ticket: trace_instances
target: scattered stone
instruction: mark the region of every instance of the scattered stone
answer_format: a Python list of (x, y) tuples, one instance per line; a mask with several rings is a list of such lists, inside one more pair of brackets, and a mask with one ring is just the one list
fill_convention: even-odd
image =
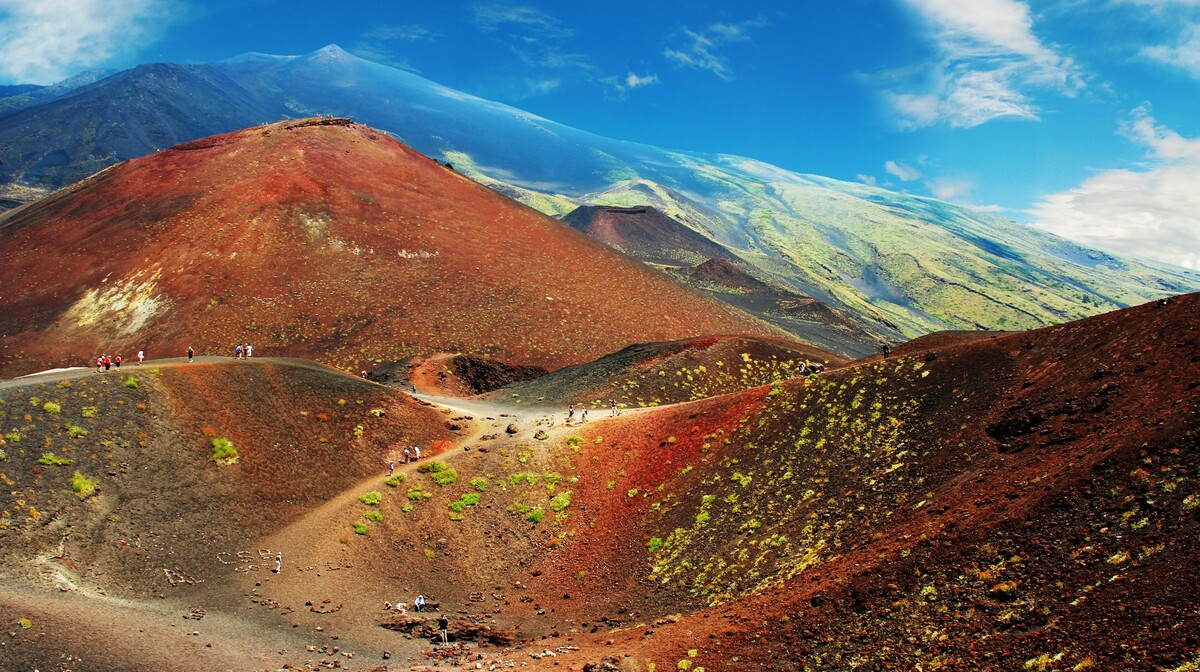
[(514, 423), (510, 423), (505, 430), (507, 434), (513, 435), (518, 434), (519, 430), (518, 426)]

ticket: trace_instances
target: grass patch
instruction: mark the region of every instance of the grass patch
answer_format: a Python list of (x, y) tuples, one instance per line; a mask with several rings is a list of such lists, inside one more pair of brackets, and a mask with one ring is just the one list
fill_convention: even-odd
[(370, 491), (363, 494), (358, 497), (359, 501), (364, 504), (370, 506), (377, 506), (382, 500), (382, 495), (377, 491)]
[(84, 418), (93, 418), (97, 413), (97, 408), (93, 406), (86, 406), (81, 409), (81, 416)]
[(385, 484), (390, 487), (395, 488), (397, 487), (406, 480), (406, 473), (396, 473), (391, 476), (385, 480)]
[(532, 523), (536, 524), (541, 522), (543, 518), (543, 512), (540, 508), (538, 509), (534, 509), (525, 516), (526, 520)]
[(549, 507), (556, 512), (561, 512), (570, 506), (571, 502), (571, 491), (565, 491), (558, 494), (549, 501)]
[(95, 493), (98, 481), (84, 475), (80, 472), (76, 471), (70, 479), (70, 486), (72, 490), (81, 500), (87, 498)]
[(449, 510), (456, 513), (460, 512), (466, 507), (465, 503), (461, 500), (455, 500), (448, 505)]
[(22, 440), (21, 434), (17, 431), (12, 431), (4, 435), (5, 442), (18, 443)]
[(457, 473), (455, 469), (451, 468), (446, 468), (446, 469), (432, 473), (431, 476), (434, 482), (440, 487), (452, 484), (457, 480)]
[(488, 482), (486, 478), (482, 477), (475, 477), (470, 480), (471, 485), (477, 492), (485, 492), (488, 486)]
[(72, 438), (76, 438), (88, 435), (87, 434), (87, 430), (82, 427), (69, 424), (65, 425), (68, 435)]
[(68, 466), (73, 464), (73, 460), (66, 458), (60, 458), (55, 456), (52, 452), (44, 453), (37, 462), (42, 465), (53, 466)]
[(43, 404), (42, 409), (45, 413), (54, 415), (55, 414), (59, 414), (61, 411), (61, 406), (57, 403), (50, 401), (48, 401)]
[(353, 525), (354, 532), (359, 535), (365, 535), (368, 530), (367, 524), (360, 522), (355, 522)]
[(416, 488), (411, 488), (407, 491), (406, 496), (410, 501), (419, 501), (431, 497), (431, 495), (422, 491), (420, 487), (414, 487)]
[(363, 518), (369, 521), (374, 522), (381, 522), (383, 519), (383, 515), (380, 511), (376, 510), (372, 510), (367, 512), (363, 515)]
[(410, 513), (414, 508), (411, 503), (405, 503), (401, 508), (402, 513)]
[(481, 498), (479, 494), (475, 493), (467, 493), (462, 495), (460, 500), (467, 506), (475, 506), (479, 504)]
[(214, 437), (212, 440), (212, 461), (216, 462), (219, 466), (230, 466), (238, 461), (238, 452), (228, 438), (222, 437)]
[(124, 387), (132, 389), (138, 389), (138, 382), (136, 378), (130, 375), (124, 382)]
[(4, 450), (0, 448), (0, 461), (3, 461), (7, 459), (7, 456)]
[(448, 467), (443, 462), (437, 461), (433, 461), (421, 465), (417, 470), (419, 473), (437, 473), (445, 471)]

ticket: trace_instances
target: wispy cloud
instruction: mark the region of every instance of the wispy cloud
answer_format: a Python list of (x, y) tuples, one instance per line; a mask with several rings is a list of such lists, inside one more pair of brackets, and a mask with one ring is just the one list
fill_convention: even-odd
[(657, 74), (649, 73), (645, 75), (639, 75), (631, 71), (624, 76), (612, 76), (602, 77), (599, 81), (608, 86), (617, 97), (624, 98), (629, 91), (635, 89), (658, 84), (660, 80)]
[(939, 177), (926, 181), (925, 186), (933, 196), (941, 200), (950, 201), (959, 201), (971, 195), (974, 189), (974, 183), (968, 179)]
[(1200, 0), (1112, 0), (1117, 4), (1137, 6), (1138, 10), (1132, 17), (1142, 21), (1156, 23), (1171, 35), (1166, 43), (1142, 46), (1140, 53), (1145, 58), (1180, 70), (1194, 78), (1200, 79)]
[(906, 182), (915, 180), (921, 177), (920, 171), (908, 165), (891, 160), (885, 163), (885, 168), (886, 172), (896, 177), (902, 181)]
[(473, 22), (483, 32), (512, 31), (537, 36), (544, 39), (564, 39), (573, 35), (574, 31), (566, 27), (556, 18), (535, 7), (502, 3), (476, 4), (473, 9)]
[(884, 97), (896, 114), (901, 128), (912, 129), (942, 123), (955, 127), (973, 127), (1001, 117), (1038, 119), (1038, 109), (1028, 92), (1039, 89), (1051, 90), (1067, 96), (1076, 94), (1084, 85), (1081, 70), (1070, 57), (1058, 53), (1034, 34), (1032, 17), (1028, 4), (1021, 0), (904, 0), (928, 27), (938, 57), (926, 67), (896, 70), (871, 78), (885, 87)]
[(173, 0), (124, 0), (117, 2), (102, 0), (0, 0), (0, 77), (15, 82), (48, 84), (62, 79), (81, 70), (102, 65), (114, 59), (130, 54), (158, 40), (166, 21), (172, 16)]
[(407, 59), (397, 52), (409, 44), (416, 42), (427, 42), (437, 40), (441, 35), (423, 26), (412, 24), (401, 25), (381, 24), (364, 33), (361, 38), (351, 49), (354, 54), (362, 58), (408, 71), (419, 72)]
[(875, 187), (877, 186), (877, 178), (873, 175), (860, 173), (855, 176), (859, 181), (868, 186)]
[(1100, 171), (1073, 189), (1046, 196), (1030, 210), (1036, 225), (1067, 238), (1104, 248), (1200, 270), (1200, 189), (1200, 138), (1186, 138), (1155, 121), (1147, 104), (1132, 111), (1120, 130), (1121, 134), (1142, 146), (1145, 152), (1144, 163), (1135, 169), (1111, 169)]
[(680, 31), (679, 38), (684, 44), (680, 48), (664, 50), (664, 56), (679, 65), (709, 72), (726, 81), (733, 80), (733, 74), (727, 59), (718, 52), (721, 47), (732, 43), (750, 41), (750, 31), (770, 25), (766, 18), (762, 16), (737, 23), (713, 23), (703, 30), (696, 31), (686, 27)]

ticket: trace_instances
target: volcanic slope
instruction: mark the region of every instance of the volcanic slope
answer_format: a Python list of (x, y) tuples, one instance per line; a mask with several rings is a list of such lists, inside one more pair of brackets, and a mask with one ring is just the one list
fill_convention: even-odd
[[(710, 669), (923, 669), (978, 670), (1042, 669), (1186, 670), (1200, 648), (1200, 569), (1193, 560), (1200, 554), (1200, 295), (1187, 295), (1165, 305), (1154, 303), (1043, 330), (946, 344), (884, 360), (877, 357), (817, 377), (630, 415), (580, 428), (572, 506), (592, 520), (588, 534), (565, 541), (563, 554), (541, 568), (552, 585), (587, 571), (614, 605), (633, 599), (640, 589), (606, 568), (622, 567), (650, 583), (688, 595), (709, 607), (657, 621), (613, 635), (615, 651), (636, 647), (641, 657), (671, 668), (677, 659)], [(573, 592), (572, 605), (595, 604)], [(600, 615), (581, 610), (576, 617), (592, 621)], [(633, 624), (662, 614), (628, 618)]]
[(378, 132), (343, 119), (325, 118), (278, 123), (191, 142), (111, 168), (40, 201), (0, 216), (0, 282), (11, 289), (0, 300), (0, 373), (7, 375), (76, 362), (100, 352), (181, 353), (190, 343), (203, 353), (231, 353), (234, 342), (249, 341), (258, 353), (308, 356), (354, 370), (438, 350), (480, 354), (515, 363), (555, 368), (595, 358), (625, 344), (721, 333), (769, 333), (770, 328), (729, 307), (697, 295), (575, 231), (463, 177)]
[(491, 393), (488, 397), (497, 401), (509, 400), (535, 407), (551, 407), (558, 411), (571, 403), (610, 414), (610, 405), (614, 400), (619, 408), (648, 407), (696, 400), (762, 386), (777, 380), (799, 377), (806, 363), (832, 368), (846, 365), (848, 360), (813, 347), (784, 340), (746, 337), (703, 337), (672, 342), (633, 345), (589, 363), (565, 367), (547, 375), (516, 382)]

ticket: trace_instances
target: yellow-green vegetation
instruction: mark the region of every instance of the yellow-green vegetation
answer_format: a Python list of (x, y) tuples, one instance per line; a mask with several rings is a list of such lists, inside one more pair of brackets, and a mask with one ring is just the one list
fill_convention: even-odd
[(86, 499), (95, 493), (98, 481), (84, 475), (80, 472), (76, 470), (70, 480), (70, 486), (73, 492), (81, 499)]
[(124, 382), (124, 387), (132, 389), (138, 389), (138, 382), (136, 378), (130, 375)]
[(44, 454), (39, 458), (38, 463), (42, 465), (53, 466), (68, 466), (73, 464), (73, 459), (56, 457), (52, 451)]
[(385, 484), (389, 487), (395, 488), (405, 481), (407, 475), (404, 473), (396, 473), (385, 479)]
[(82, 427), (67, 423), (65, 426), (66, 431), (71, 438), (79, 438), (87, 435), (87, 431)]
[(382, 500), (382, 495), (377, 491), (371, 491), (364, 493), (358, 497), (359, 501), (364, 504), (370, 506), (377, 506)]
[(43, 404), (42, 409), (45, 413), (50, 414), (59, 414), (61, 411), (61, 407), (57, 402), (48, 401)]
[(97, 413), (97, 407), (93, 406), (85, 406), (81, 408), (81, 417), (86, 418), (93, 418)]
[(447, 468), (443, 470), (431, 473), (431, 478), (440, 488), (454, 483), (457, 479), (457, 471), (452, 468)]
[(482, 493), (486, 491), (488, 486), (488, 480), (483, 477), (474, 477), (469, 480), (472, 487), (477, 491)]
[(212, 440), (212, 453), (211, 460), (220, 466), (229, 466), (237, 462), (239, 457), (238, 452), (229, 439), (224, 437), (214, 437)]
[(383, 520), (383, 515), (381, 511), (375, 510), (370, 510), (363, 514), (363, 518), (369, 521), (374, 522), (379, 522)]
[(355, 534), (360, 535), (366, 535), (368, 530), (367, 524), (360, 522), (353, 523), (353, 527)]
[(557, 513), (561, 513), (571, 505), (571, 491), (563, 491), (551, 498), (548, 505), (550, 509)]
[(19, 443), (22, 439), (21, 434), (17, 431), (12, 431), (4, 434), (4, 441), (12, 443)]
[(530, 510), (526, 515), (526, 520), (535, 524), (540, 523), (543, 519), (543, 512), (541, 508)]

